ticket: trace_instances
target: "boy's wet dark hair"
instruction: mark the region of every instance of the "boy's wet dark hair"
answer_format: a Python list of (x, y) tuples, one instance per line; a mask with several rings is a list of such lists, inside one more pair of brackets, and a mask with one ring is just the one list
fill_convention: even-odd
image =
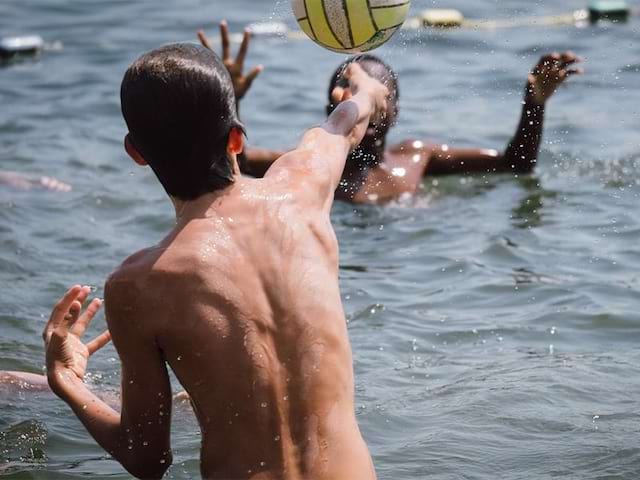
[(233, 164), (227, 152), (228, 137), (233, 128), (244, 130), (237, 117), (235, 97), (232, 82), (227, 70), (217, 55), (210, 50), (193, 44), (171, 44), (144, 54), (130, 66), (125, 75), (121, 87), (121, 99), (122, 111), (129, 130), (129, 140), (153, 170), (168, 194), (183, 200), (192, 200), (206, 193), (222, 189), (233, 183)]
[(333, 104), (332, 97), (332, 92), (336, 87), (340, 87), (344, 88), (348, 86), (348, 82), (344, 77), (344, 73), (347, 67), (353, 62), (357, 62), (368, 75), (384, 84), (390, 90), (390, 105), (394, 119), (397, 115), (399, 94), (397, 75), (390, 66), (376, 56), (368, 54), (360, 54), (348, 59), (339, 66), (331, 77), (328, 93), (329, 102), (327, 108), (327, 114), (331, 114), (337, 105)]

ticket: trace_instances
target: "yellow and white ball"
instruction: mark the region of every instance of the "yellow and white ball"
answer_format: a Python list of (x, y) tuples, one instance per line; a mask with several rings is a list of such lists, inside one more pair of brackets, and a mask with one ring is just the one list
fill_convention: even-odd
[(407, 16), (410, 6), (410, 0), (292, 0), (294, 14), (303, 32), (318, 44), (332, 51), (343, 53), (356, 53), (368, 51), (378, 47), (388, 41), (404, 22)]

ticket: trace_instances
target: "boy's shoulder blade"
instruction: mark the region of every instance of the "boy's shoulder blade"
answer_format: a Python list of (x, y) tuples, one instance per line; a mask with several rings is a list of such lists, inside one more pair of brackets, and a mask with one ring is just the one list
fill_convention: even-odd
[(161, 253), (157, 247), (151, 247), (139, 251), (131, 255), (123, 261), (119, 267), (110, 275), (110, 280), (119, 281), (126, 280), (137, 273), (149, 268), (153, 263), (153, 257), (158, 258)]
[(108, 290), (124, 294), (133, 294), (142, 287), (140, 287), (155, 269), (157, 270), (156, 265), (164, 250), (157, 247), (151, 247), (137, 252), (125, 259), (117, 269), (113, 271), (107, 280), (106, 285)]

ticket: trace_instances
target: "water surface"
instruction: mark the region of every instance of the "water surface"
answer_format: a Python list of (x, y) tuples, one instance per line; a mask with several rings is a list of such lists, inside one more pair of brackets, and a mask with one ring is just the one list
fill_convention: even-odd
[[(559, 92), (549, 105), (540, 165), (535, 175), (425, 180), (423, 192), (413, 201), (382, 207), (335, 206), (333, 217), (341, 248), (341, 284), (354, 352), (358, 420), (373, 454), (380, 479), (528, 479), (532, 478), (635, 479), (640, 475), (640, 247), (640, 173), (640, 18), (625, 25), (402, 34), (377, 52), (400, 73), (401, 117), (392, 139), (420, 138), (462, 146), (504, 148), (517, 123), (525, 74), (543, 52), (570, 48), (586, 58), (587, 74)], [(0, 69), (0, 168), (56, 176), (75, 185), (72, 194), (18, 192), (0, 186), (0, 369), (41, 371), (43, 358), (40, 334), (52, 304), (68, 285), (79, 282), (97, 286), (99, 295), (105, 278), (129, 253), (158, 240), (172, 225), (172, 208), (149, 172), (133, 166), (122, 150), (125, 127), (119, 112), (118, 84), (127, 65), (143, 51), (171, 41), (192, 39), (198, 27), (215, 32), (214, 23), (226, 15), (235, 30), (252, 21), (291, 20), (287, 1), (228, 0), (125, 1), (121, 0), (3, 0), (0, 6), (1, 35), (36, 33), (64, 43), (64, 50)], [(93, 441), (66, 406), (49, 395), (0, 391), (0, 474), (7, 478), (129, 478)], [(267, 68), (241, 107), (251, 143), (269, 147), (293, 146), (303, 129), (322, 120), (328, 76), (343, 59), (308, 42), (273, 39), (254, 42), (249, 61)], [(584, 6), (581, 1), (552, 2), (452, 0), (448, 3), (414, 0), (413, 13), (427, 7), (458, 7), (470, 18), (503, 18), (561, 13)], [(167, 478), (186, 479), (198, 476), (199, 436), (196, 421), (187, 413), (177, 411), (173, 435), (175, 462)], [(94, 357), (91, 382), (101, 389), (117, 391), (119, 366), (111, 346)], [(94, 332), (105, 326), (103, 317), (97, 318)]]

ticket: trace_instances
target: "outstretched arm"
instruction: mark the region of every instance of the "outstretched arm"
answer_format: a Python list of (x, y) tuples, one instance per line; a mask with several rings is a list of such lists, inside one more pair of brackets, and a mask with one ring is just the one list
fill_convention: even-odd
[(357, 63), (351, 63), (343, 75), (349, 82), (349, 89), (338, 88), (332, 94), (340, 99), (340, 104), (322, 125), (307, 131), (296, 149), (277, 160), (269, 170), (265, 178), (277, 176), (295, 177), (298, 182), (307, 181), (320, 186), (322, 200), (332, 199), (342, 175), (348, 153), (361, 142), (371, 121), (386, 114), (388, 89), (379, 82), (367, 75)]
[[(86, 345), (80, 340), (89, 323), (102, 304), (99, 300), (92, 301), (86, 311), (81, 314), (81, 308), (90, 291), (88, 287), (75, 286), (70, 289), (55, 307), (44, 333), (48, 381), (52, 391), (68, 404), (95, 440), (133, 475), (139, 478), (161, 478), (172, 461), (169, 439), (170, 434), (171, 388), (167, 371), (163, 358), (154, 343), (144, 336), (135, 319), (131, 317), (130, 302), (126, 308), (118, 307), (125, 298), (107, 283), (106, 293), (108, 309), (107, 317), (110, 330)], [(110, 340), (112, 334), (122, 362), (122, 410), (118, 413), (88, 389), (83, 381), (89, 357)]]
[(426, 175), (434, 175), (513, 172), (518, 173), (527, 173), (532, 171), (536, 164), (543, 131), (545, 107), (548, 100), (562, 83), (572, 75), (583, 72), (572, 67), (581, 60), (571, 52), (560, 53), (555, 53), (544, 56), (529, 75), (525, 93), (521, 117), (515, 134), (502, 155), (496, 150), (468, 149), (456, 149), (443, 145), (432, 149)]

